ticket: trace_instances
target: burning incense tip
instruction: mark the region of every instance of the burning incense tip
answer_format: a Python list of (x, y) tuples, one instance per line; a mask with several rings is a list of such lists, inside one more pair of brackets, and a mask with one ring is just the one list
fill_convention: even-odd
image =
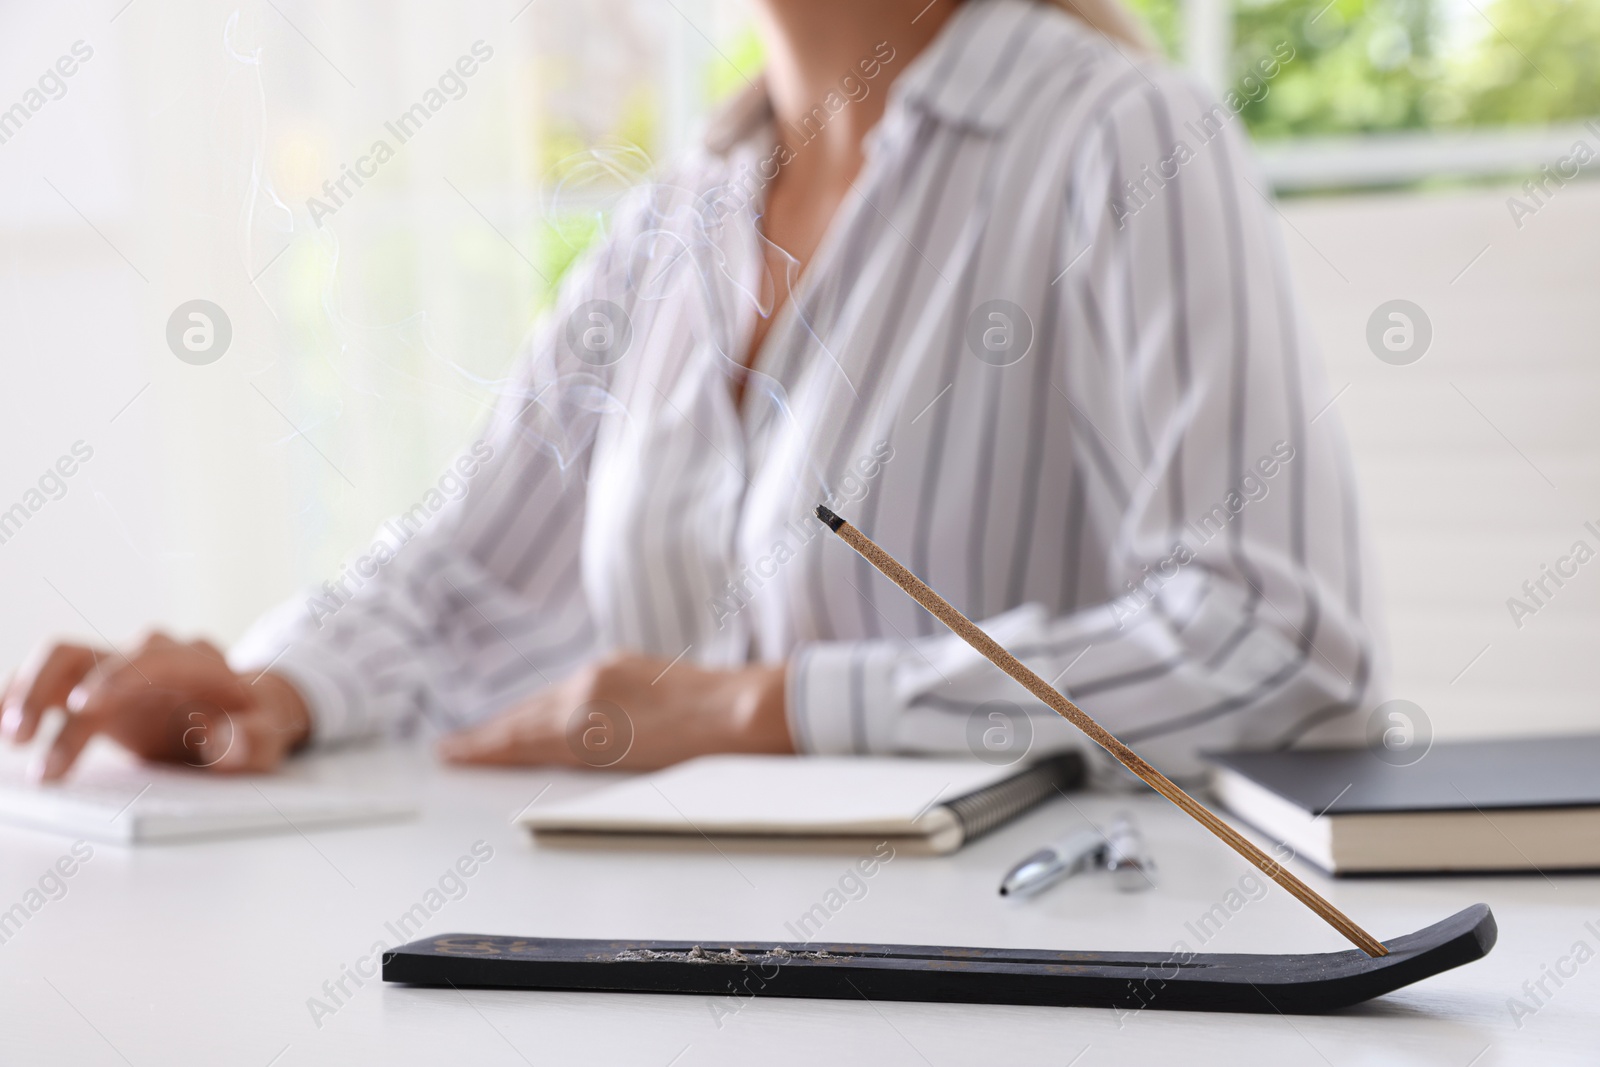
[(837, 533), (846, 522), (824, 505), (818, 505), (815, 510), (816, 517), (828, 526), (833, 531)]

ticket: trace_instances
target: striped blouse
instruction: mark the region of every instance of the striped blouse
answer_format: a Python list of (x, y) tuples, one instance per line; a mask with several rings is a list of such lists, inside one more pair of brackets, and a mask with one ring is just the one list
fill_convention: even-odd
[(273, 665), (305, 693), (319, 741), (373, 735), (431, 720), (442, 729), (489, 716), (607, 651), (634, 650), (710, 666), (787, 662), (787, 717), (798, 750), (819, 753), (967, 752), (992, 760), (1078, 743), (1073, 730), (951, 634), (810, 517), (825, 500), (1121, 737), (1172, 774), (1193, 770), (1197, 749), (1224, 744), (1279, 745), (1372, 702), (1376, 649), (1349, 458), (1293, 292), (1271, 205), (1231, 112), (1179, 72), (1126, 56), (1052, 5), (1020, 0), (969, 0), (902, 73), (880, 52), (890, 96), (857, 180), (757, 353), (741, 405), (732, 395), (756, 316), (772, 312), (758, 217), (778, 135), (763, 97), (731, 114), (719, 140), (630, 196), (597, 251), (571, 273), (482, 436), (440, 483), (461, 498), (399, 516), (337, 579), (267, 616), (232, 653), (239, 668)]

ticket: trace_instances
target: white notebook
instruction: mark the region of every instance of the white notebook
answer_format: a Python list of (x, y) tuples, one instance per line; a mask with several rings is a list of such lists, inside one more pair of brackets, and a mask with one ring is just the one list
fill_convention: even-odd
[(719, 847), (816, 850), (854, 849), (887, 840), (901, 852), (944, 854), (1081, 780), (1082, 760), (1071, 753), (1028, 766), (997, 767), (974, 761), (884, 758), (715, 755), (697, 758), (653, 774), (633, 778), (574, 799), (530, 809), (518, 819), (544, 844), (577, 847), (648, 847), (713, 842)]
[(127, 844), (272, 833), (287, 833), (405, 817), (416, 813), (413, 805), (394, 798), (329, 787), (279, 776), (236, 776), (115, 761), (90, 760), (60, 784), (36, 785), (28, 780), (20, 760), (9, 759), (0, 764), (0, 820), (99, 842)]

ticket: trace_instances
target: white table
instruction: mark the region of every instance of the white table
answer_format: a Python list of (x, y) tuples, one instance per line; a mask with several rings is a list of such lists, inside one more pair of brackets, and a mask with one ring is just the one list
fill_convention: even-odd
[[(1493, 905), (1502, 935), (1490, 958), (1332, 1017), (1287, 1017), (952, 1005), (494, 991), (455, 991), (352, 983), (338, 1009), (315, 1020), (307, 1002), (357, 964), (426, 893), (480, 840), (494, 853), (428, 920), (425, 930), (609, 938), (795, 940), (787, 928), (839, 883), (849, 857), (556, 851), (537, 847), (508, 821), (525, 806), (595, 787), (604, 776), (546, 771), (440, 770), (422, 751), (383, 749), (300, 760), (292, 773), (322, 780), (364, 781), (414, 794), (423, 812), (415, 821), (363, 828), (126, 850), (101, 844), (54, 899), (0, 949), (0, 1064), (222, 1064), (258, 1067), (310, 1064), (625, 1064), (683, 1067), (712, 1063), (921, 1065), (1274, 1064), (1548, 1064), (1600, 1062), (1600, 959), (1590, 960), (1518, 1027), (1506, 1002), (1581, 939), (1600, 950), (1600, 877), (1329, 881), (1302, 867), (1314, 886), (1381, 938), (1415, 930), (1478, 900)], [(1084, 795), (1051, 804), (949, 858), (895, 857), (825, 923), (818, 940), (1108, 949), (1169, 949), (1179, 938), (1200, 948), (1186, 928), (1252, 871), (1160, 798)], [(1049, 836), (1121, 807), (1134, 809), (1161, 864), (1158, 890), (1122, 896), (1102, 876), (1074, 879), (1029, 902), (999, 899), (996, 879), (1011, 861)], [(1233, 914), (1205, 951), (1334, 951), (1348, 946), (1276, 887)], [(66, 838), (0, 827), (0, 910), (17, 900), (70, 846)]]

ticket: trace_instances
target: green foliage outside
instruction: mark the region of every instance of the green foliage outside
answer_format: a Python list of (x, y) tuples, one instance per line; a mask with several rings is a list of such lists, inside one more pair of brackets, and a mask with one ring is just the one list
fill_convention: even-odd
[[(1239, 0), (1235, 3), (1233, 65), (1241, 78), (1285, 41), (1295, 49), (1295, 57), (1272, 82), (1267, 97), (1246, 106), (1241, 117), (1257, 139), (1433, 128), (1463, 128), (1572, 121), (1600, 115), (1600, 0), (1318, 0)], [(1182, 0), (1127, 0), (1148, 22), (1170, 57), (1182, 58)]]
[(1429, 128), (1464, 128), (1571, 121), (1600, 113), (1600, 0), (1331, 0), (1269, 0), (1240, 3), (1236, 10), (1234, 59), (1241, 72), (1286, 40), (1296, 49), (1296, 58), (1284, 67), (1265, 97), (1244, 109), (1243, 118), (1257, 139)]
[(730, 42), (720, 49), (720, 55), (711, 61), (704, 74), (705, 95), (708, 101), (722, 100), (744, 87), (760, 72), (764, 64), (764, 55), (760, 41), (753, 29), (747, 27)]
[(1183, 12), (1180, 0), (1122, 0), (1140, 16), (1152, 32), (1168, 57), (1178, 58), (1183, 55)]
[(1469, 114), (1474, 123), (1531, 123), (1588, 118), (1600, 114), (1600, 0), (1498, 0), (1487, 11), (1504, 38), (1493, 36), (1465, 68), (1466, 81), (1474, 86)]

